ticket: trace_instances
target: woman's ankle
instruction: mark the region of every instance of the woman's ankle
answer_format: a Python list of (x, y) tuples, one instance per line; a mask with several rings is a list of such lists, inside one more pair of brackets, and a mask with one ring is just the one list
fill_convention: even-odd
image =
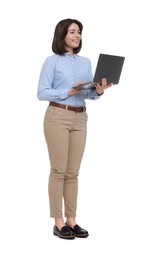
[(67, 217), (67, 224), (71, 227), (73, 228), (76, 224), (75, 217)]
[(65, 224), (63, 218), (55, 218), (55, 224), (58, 228), (60, 231), (62, 227), (66, 225)]

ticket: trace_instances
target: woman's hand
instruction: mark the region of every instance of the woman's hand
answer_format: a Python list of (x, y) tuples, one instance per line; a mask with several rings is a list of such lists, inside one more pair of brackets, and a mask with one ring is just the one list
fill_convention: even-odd
[(81, 89), (76, 88), (76, 87), (82, 84), (85, 84), (87, 82), (76, 82), (74, 86), (74, 87), (71, 88), (68, 92), (69, 97), (71, 95), (77, 94), (80, 90), (81, 92)]
[[(101, 85), (98, 83), (95, 84), (96, 92), (99, 96), (100, 95), (103, 94), (104, 90), (112, 86), (113, 85), (112, 83), (108, 84), (107, 85), (107, 81), (106, 78), (102, 78), (102, 83)], [(77, 88), (76, 87), (83, 84), (85, 84), (88, 82), (76, 82), (76, 83), (68, 92), (69, 97), (71, 95), (77, 94), (80, 90), (81, 92), (81, 89)]]
[(104, 90), (112, 86), (113, 84), (114, 83), (107, 84), (107, 82), (106, 78), (102, 78), (102, 84), (101, 85), (97, 83), (95, 85), (96, 89), (96, 93), (99, 95), (103, 94)]

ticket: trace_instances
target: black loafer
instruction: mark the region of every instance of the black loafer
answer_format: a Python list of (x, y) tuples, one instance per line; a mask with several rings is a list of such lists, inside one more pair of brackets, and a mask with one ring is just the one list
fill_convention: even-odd
[(60, 231), (57, 227), (58, 226), (54, 226), (53, 233), (55, 235), (61, 238), (66, 239), (74, 239), (75, 237), (75, 235), (73, 231), (67, 226), (63, 226)]
[(75, 235), (77, 237), (85, 238), (85, 237), (89, 236), (88, 231), (86, 231), (86, 230), (82, 228), (78, 225), (76, 224), (72, 229), (67, 223), (66, 221), (67, 228), (68, 226), (70, 229)]

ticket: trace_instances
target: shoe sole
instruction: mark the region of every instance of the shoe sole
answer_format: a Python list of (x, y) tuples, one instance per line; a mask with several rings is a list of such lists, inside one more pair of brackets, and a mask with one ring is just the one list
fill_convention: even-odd
[(75, 233), (75, 237), (84, 238), (88, 237), (90, 235), (76, 235)]
[(53, 232), (54, 235), (59, 237), (59, 238), (71, 240), (75, 238), (75, 236), (59, 236), (57, 233)]

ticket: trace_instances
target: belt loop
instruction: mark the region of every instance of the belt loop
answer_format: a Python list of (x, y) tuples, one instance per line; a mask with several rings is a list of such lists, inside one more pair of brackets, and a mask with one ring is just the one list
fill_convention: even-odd
[(65, 110), (69, 109), (68, 108), (68, 105), (66, 105)]

